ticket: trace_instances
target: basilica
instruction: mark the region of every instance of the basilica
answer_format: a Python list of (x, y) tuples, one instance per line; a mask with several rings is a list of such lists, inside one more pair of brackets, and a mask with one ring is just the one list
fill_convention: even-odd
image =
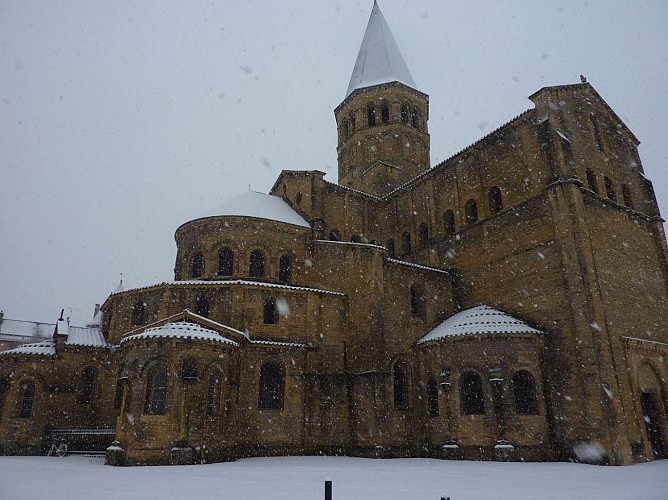
[(101, 306), (98, 325), (74, 330), (61, 318), (49, 339), (0, 352), (0, 454), (45, 454), (55, 437), (67, 440), (70, 450), (99, 451), (111, 465), (190, 464), (269, 455), (334, 455), (523, 461), (576, 460), (610, 464), (629, 464), (668, 456), (668, 249), (652, 184), (644, 175), (635, 136), (587, 81), (536, 90), (531, 108), (443, 162), (430, 165), (429, 96), (419, 90), (378, 6), (374, 5), (344, 99), (334, 111), (338, 141), (338, 183), (331, 182), (319, 171), (282, 171), (268, 194), (248, 191), (176, 229), (177, 250), (173, 281), (112, 293)]

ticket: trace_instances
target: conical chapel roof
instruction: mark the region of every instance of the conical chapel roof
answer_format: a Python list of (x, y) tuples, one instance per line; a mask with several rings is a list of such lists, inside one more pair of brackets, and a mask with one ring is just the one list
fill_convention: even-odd
[(401, 54), (388, 25), (377, 3), (375, 1), (347, 90), (346, 97), (358, 89), (375, 85), (397, 81), (415, 89), (415, 83)]

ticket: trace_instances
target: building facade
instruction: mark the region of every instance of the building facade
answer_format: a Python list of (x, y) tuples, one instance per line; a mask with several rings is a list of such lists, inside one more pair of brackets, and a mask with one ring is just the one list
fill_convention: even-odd
[(668, 267), (666, 237), (651, 183), (644, 175), (637, 149), (639, 141), (588, 82), (544, 88), (529, 97), (535, 106), (439, 165), (430, 166), (429, 99), (415, 84), (380, 11), (375, 4), (345, 99), (336, 109), (339, 183), (328, 182), (321, 171), (282, 171), (269, 194), (246, 192), (206, 216), (181, 225), (176, 232), (177, 251), (174, 281), (111, 294), (103, 305), (99, 336), (82, 338), (62, 325), (50, 340), (0, 352), (0, 451), (6, 454), (43, 452), (54, 435), (76, 435), (80, 445), (105, 449), (110, 464), (179, 464), (281, 454), (343, 454), (374, 457), (409, 456), (510, 460), (589, 460), (621, 465), (664, 457), (668, 446)]

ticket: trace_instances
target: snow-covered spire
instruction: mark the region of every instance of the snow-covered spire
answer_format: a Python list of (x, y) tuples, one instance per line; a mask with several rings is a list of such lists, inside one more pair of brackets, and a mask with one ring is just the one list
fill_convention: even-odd
[(385, 19), (376, 1), (375, 0), (363, 40), (360, 48), (347, 91), (346, 97), (357, 89), (385, 83), (399, 81), (415, 89), (415, 84)]

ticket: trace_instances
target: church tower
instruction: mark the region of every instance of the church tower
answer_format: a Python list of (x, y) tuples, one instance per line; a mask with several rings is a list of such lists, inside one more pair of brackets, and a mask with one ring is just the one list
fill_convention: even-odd
[(428, 132), (429, 99), (427, 95), (418, 91), (386, 21), (375, 1), (344, 100), (335, 110), (338, 134), (338, 166), (339, 184), (371, 194), (380, 196), (391, 191), (429, 168), (430, 162), (430, 140)]

